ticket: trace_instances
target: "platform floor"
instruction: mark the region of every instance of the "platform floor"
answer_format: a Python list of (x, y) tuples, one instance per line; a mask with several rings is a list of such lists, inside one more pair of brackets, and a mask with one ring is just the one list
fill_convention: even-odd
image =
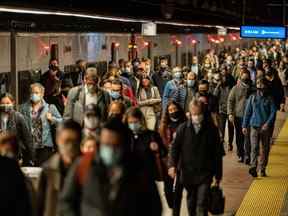
[[(233, 152), (227, 152), (223, 162), (224, 168), (223, 182), (221, 183), (226, 199), (225, 213), (224, 216), (230, 216), (235, 215), (241, 204), (248, 190), (254, 179), (247, 173), (249, 168), (247, 165), (237, 162), (236, 151), (236, 147), (234, 143), (234, 148)], [(287, 113), (278, 112), (277, 119), (274, 134), (274, 138), (278, 137), (278, 135), (284, 124), (285, 120), (287, 117)], [(164, 210), (162, 216), (171, 216), (172, 214), (166, 203), (165, 198), (163, 192), (161, 192), (162, 202), (163, 200), (163, 206)], [(186, 201), (185, 192), (184, 193), (182, 205), (181, 216), (188, 216)], [(159, 183), (159, 191), (163, 191), (163, 185)], [(267, 173), (269, 176), (269, 168)]]

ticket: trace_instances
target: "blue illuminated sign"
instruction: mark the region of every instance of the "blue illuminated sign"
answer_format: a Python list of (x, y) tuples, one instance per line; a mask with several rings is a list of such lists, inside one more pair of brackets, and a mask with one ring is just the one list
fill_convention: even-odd
[(281, 39), (286, 38), (286, 28), (284, 27), (275, 27), (257, 26), (241, 26), (241, 30), (240, 33), (242, 38), (272, 38)]

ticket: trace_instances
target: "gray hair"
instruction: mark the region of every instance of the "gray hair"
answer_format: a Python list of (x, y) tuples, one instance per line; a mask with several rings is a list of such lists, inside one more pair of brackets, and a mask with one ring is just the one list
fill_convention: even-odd
[(30, 85), (31, 93), (32, 91), (32, 89), (35, 88), (39, 88), (42, 94), (46, 93), (45, 92), (45, 89), (43, 85), (39, 83), (34, 83)]
[(202, 102), (195, 97), (194, 97), (189, 104), (189, 110), (191, 113), (192, 107), (196, 106), (196, 107), (200, 108), (201, 112), (205, 111), (204, 110), (204, 106)]

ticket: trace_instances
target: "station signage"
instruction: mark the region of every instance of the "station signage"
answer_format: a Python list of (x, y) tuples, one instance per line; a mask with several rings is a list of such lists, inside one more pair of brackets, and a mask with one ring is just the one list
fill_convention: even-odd
[(240, 31), (240, 36), (243, 38), (253, 38), (272, 39), (282, 39), (286, 38), (286, 28), (282, 26), (277, 27), (271, 26), (241, 26)]
[(152, 22), (147, 22), (149, 23), (142, 23), (142, 35), (145, 36), (156, 36), (157, 32), (157, 26), (156, 24)]

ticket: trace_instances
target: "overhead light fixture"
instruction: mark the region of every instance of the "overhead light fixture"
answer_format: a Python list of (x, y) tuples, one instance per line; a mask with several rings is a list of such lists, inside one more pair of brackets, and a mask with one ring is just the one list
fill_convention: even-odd
[(0, 12), (15, 13), (29, 14), (42, 15), (46, 15), (65, 16), (92, 19), (104, 20), (115, 21), (125, 22), (142, 23), (153, 22), (156, 24), (170, 25), (177, 26), (195, 27), (214, 28), (225, 28), (233, 30), (240, 30), (240, 28), (238, 27), (229, 27), (214, 25), (190, 24), (192, 23), (182, 23), (166, 21), (155, 21), (140, 19), (136, 19), (119, 17), (115, 17), (99, 15), (90, 14), (78, 13), (74, 13), (62, 11), (56, 11), (42, 10), (36, 9), (20, 8), (10, 7), (0, 6)]

